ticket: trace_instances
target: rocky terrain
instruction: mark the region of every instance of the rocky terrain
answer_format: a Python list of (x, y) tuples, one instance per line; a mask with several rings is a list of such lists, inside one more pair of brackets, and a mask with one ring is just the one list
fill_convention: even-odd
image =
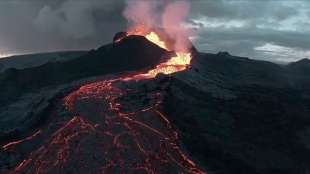
[[(180, 73), (173, 77), (163, 105), (164, 111), (169, 117), (170, 121), (180, 130), (185, 145), (192, 155), (216, 173), (263, 174), (288, 173), (308, 173), (309, 169), (309, 130), (310, 92), (308, 86), (310, 80), (308, 72), (310, 60), (303, 60), (286, 66), (282, 66), (267, 62), (263, 62), (232, 56), (226, 53), (220, 53), (216, 55), (208, 54), (202, 54), (193, 60), (192, 70)], [(295, 66), (303, 66), (303, 70)]]
[(268, 62), (233, 56), (225, 52), (214, 54), (199, 53), (194, 50), (191, 67), (185, 71), (170, 75), (160, 75), (153, 79), (126, 83), (119, 81), (119, 78), (142, 71), (157, 64), (170, 53), (149, 42), (142, 37), (135, 36), (126, 38), (120, 45), (110, 44), (89, 52), (77, 58), (62, 62), (50, 62), (43, 65), (21, 70), (9, 69), (0, 74), (0, 141), (2, 148), (0, 152), (0, 173), (76, 173), (83, 171), (82, 173), (120, 173), (125, 171), (135, 173), (186, 173), (249, 174), (307, 174), (310, 170), (310, 121), (309, 117), (310, 109), (310, 61), (306, 59), (286, 65), (279, 65)]

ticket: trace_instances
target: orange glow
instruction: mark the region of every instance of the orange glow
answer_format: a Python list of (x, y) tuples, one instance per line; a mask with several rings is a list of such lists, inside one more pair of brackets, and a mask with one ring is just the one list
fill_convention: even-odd
[(164, 49), (168, 49), (164, 41), (161, 41), (158, 35), (154, 32), (151, 32), (145, 36), (148, 40), (154, 43), (160, 47)]
[[(172, 57), (165, 62), (161, 63), (154, 68), (145, 73), (139, 74), (132, 76), (124, 78), (123, 80), (127, 81), (132, 80), (137, 80), (148, 79), (156, 77), (159, 73), (166, 74), (166, 75), (178, 72), (183, 71), (189, 66), (192, 58), (192, 56), (190, 52), (176, 52), (176, 55)], [(146, 32), (144, 28), (139, 27), (138, 29), (132, 30), (128, 32), (128, 35), (140, 35), (145, 36), (150, 42), (154, 43), (160, 47), (169, 51), (172, 51), (170, 50), (169, 50), (165, 41), (161, 40), (160, 36), (156, 33), (152, 31), (150, 32)]]

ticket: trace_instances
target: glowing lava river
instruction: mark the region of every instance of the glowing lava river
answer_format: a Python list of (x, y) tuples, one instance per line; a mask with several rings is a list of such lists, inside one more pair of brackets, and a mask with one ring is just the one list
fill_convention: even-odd
[[(162, 91), (166, 87), (168, 82), (159, 78), (155, 78), (158, 73), (169, 74), (185, 70), (190, 65), (191, 57), (191, 53), (176, 53), (176, 56), (172, 57), (165, 62), (159, 64), (155, 68), (143, 73), (103, 80), (84, 85), (63, 98), (65, 108), (72, 114), (72, 118), (53, 134), (51, 140), (46, 143), (30, 154), (28, 158), (18, 165), (11, 173), (27, 173), (31, 174), (38, 173), (79, 173), (83, 174), (92, 173), (109, 173), (113, 174), (122, 173), (146, 173), (153, 174), (188, 173), (203, 174), (205, 172), (189, 159), (179, 144), (179, 138), (177, 132), (173, 129), (171, 124), (166, 117), (160, 110), (160, 105), (164, 95)], [(144, 37), (166, 49), (165, 45), (153, 31)], [(153, 83), (160, 83), (159, 87)]]

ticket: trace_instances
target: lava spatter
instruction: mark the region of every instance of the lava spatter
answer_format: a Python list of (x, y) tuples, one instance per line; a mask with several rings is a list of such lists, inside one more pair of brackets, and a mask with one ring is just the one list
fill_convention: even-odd
[(64, 126), (52, 135), (51, 140), (45, 143), (37, 150), (31, 153), (28, 158), (18, 165), (12, 173), (60, 173), (103, 173), (107, 174), (124, 173), (146, 173), (151, 174), (160, 173), (180, 173), (203, 174), (205, 172), (186, 156), (179, 145), (179, 138), (177, 133), (172, 127), (166, 116), (160, 112), (160, 106), (163, 96), (161, 89), (145, 91), (141, 96), (136, 97), (138, 100), (135, 108), (129, 107), (130, 111), (125, 109), (129, 103), (135, 101), (131, 98), (127, 99), (125, 97), (141, 95), (142, 90), (136, 89), (129, 89), (130, 83), (138, 84), (143, 80), (147, 80), (153, 78), (159, 73), (169, 74), (185, 70), (189, 64), (191, 59), (190, 53), (182, 53), (185, 57), (177, 53), (177, 56), (171, 58), (145, 73), (121, 77), (109, 80), (104, 80), (92, 83), (82, 86), (77, 90), (71, 93), (64, 98), (64, 104), (66, 108), (74, 116)]

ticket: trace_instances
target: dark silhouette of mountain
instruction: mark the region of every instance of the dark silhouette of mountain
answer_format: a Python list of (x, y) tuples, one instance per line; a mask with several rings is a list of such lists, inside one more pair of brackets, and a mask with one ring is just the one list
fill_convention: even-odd
[(5, 66), (1, 63), (0, 64), (0, 71), (2, 71), (3, 70)]
[(308, 88), (310, 80), (309, 73), (310, 75), (310, 60), (305, 58), (306, 59), (302, 59), (296, 62), (290, 63), (291, 64), (287, 65), (287, 68), (290, 74), (291, 78), (291, 79), (295, 79), (294, 82), (295, 84), (299, 86), (299, 88), (303, 89), (304, 90), (308, 90), (305, 88)]
[[(115, 84), (118, 89), (123, 89), (124, 95), (119, 94), (115, 88), (104, 88), (111, 76), (101, 76), (111, 74), (114, 78), (122, 72), (140, 70), (156, 65), (170, 53), (147, 41), (144, 37), (132, 36), (124, 39), (120, 42), (107, 45), (91, 51), (77, 58), (62, 62), (50, 62), (41, 66), (21, 70), (9, 69), (0, 75), (0, 140), (1, 144), (31, 136), (39, 129), (43, 132), (36, 138), (27, 138), (25, 142), (11, 148), (0, 150), (0, 172), (5, 173), (13, 169), (25, 159), (31, 159), (40, 161), (38, 156), (42, 154), (50, 160), (57, 150), (62, 149), (61, 143), (52, 144), (57, 137), (73, 133), (83, 128), (86, 132), (94, 130), (90, 125), (100, 122), (113, 113), (105, 110), (109, 104), (114, 106), (110, 96), (117, 96), (117, 103), (115, 111), (122, 113), (135, 113), (135, 119), (144, 120), (162, 131), (167, 130), (152, 117), (161, 112), (170, 122), (172, 127), (178, 132), (182, 146), (194, 162), (210, 173), (229, 174), (305, 174), (310, 171), (310, 121), (309, 117), (310, 109), (310, 61), (306, 59), (286, 65), (280, 65), (269, 62), (254, 60), (242, 57), (233, 56), (226, 52), (215, 54), (198, 53), (193, 47), (193, 58), (191, 67), (185, 71), (170, 75), (159, 75), (154, 79)], [(100, 135), (96, 134), (86, 138), (81, 135), (81, 139), (68, 143), (78, 149), (80, 142), (93, 142), (82, 146), (90, 148), (74, 153), (82, 156), (75, 156), (66, 158), (73, 164), (66, 171), (71, 172), (79, 168), (76, 161), (81, 158), (86, 164), (96, 166), (98, 162), (103, 160), (104, 155), (93, 155), (99, 151), (92, 146)], [(156, 143), (148, 143), (149, 138), (153, 136), (155, 141), (158, 137), (145, 132), (139, 136), (143, 141), (142, 146), (149, 144), (154, 148)], [(30, 171), (40, 164), (30, 161), (26, 169), (18, 172)], [(75, 106), (74, 111), (69, 111), (64, 107), (64, 98), (69, 100), (65, 100)], [(160, 94), (161, 101), (154, 111), (149, 108), (157, 102), (156, 94)], [(184, 171), (175, 167), (170, 167), (167, 171), (173, 173), (177, 170)], [(138, 159), (131, 156), (126, 156), (132, 162)], [(101, 100), (109, 98), (103, 106)], [(125, 129), (118, 127), (115, 132)], [(120, 32), (116, 39), (124, 35)], [(126, 140), (130, 146), (134, 143)], [(59, 173), (66, 173), (61, 168)], [(109, 128), (108, 124), (101, 129)], [(83, 115), (83, 119), (75, 117)], [(82, 122), (85, 118), (90, 122)], [(108, 146), (108, 142), (104, 142), (104, 146)], [(76, 97), (82, 100), (72, 100)], [(50, 146), (51, 152), (46, 148)]]
[(35, 67), (42, 65), (49, 62), (61, 62), (70, 60), (78, 57), (88, 52), (86, 51), (61, 51), (61, 52), (41, 53), (35, 54), (21, 55), (13, 56), (2, 58), (0, 60), (0, 72), (2, 72), (9, 68), (22, 69), (28, 68)]
[(108, 73), (114, 73), (124, 71), (130, 71), (144, 68), (156, 65), (167, 52), (154, 44), (147, 41), (144, 37), (138, 36), (132, 36), (125, 39), (116, 46), (113, 44), (106, 45), (101, 47), (96, 50), (92, 50), (74, 59), (62, 62), (49, 62), (40, 66), (32, 68), (20, 69), (10, 68), (0, 74), (0, 105), (4, 105), (14, 100), (24, 93), (29, 92), (36, 91), (46, 86), (59, 85), (90, 76), (102, 75)]
[(310, 60), (306, 58), (304, 59), (302, 59), (296, 62), (291, 63), (287, 66), (292, 73), (295, 73), (299, 75), (308, 75), (310, 72)]

